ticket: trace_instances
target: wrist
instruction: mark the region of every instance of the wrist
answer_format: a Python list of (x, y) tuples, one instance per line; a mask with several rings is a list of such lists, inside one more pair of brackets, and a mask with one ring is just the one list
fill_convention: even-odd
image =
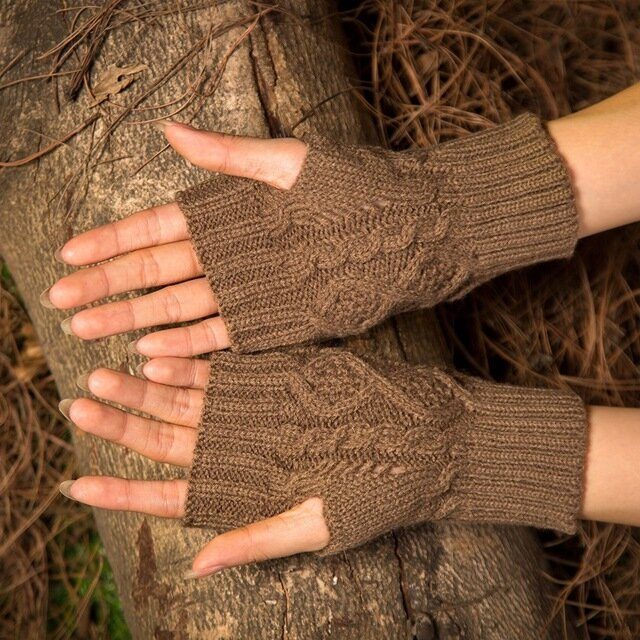
[(636, 526), (640, 526), (640, 475), (638, 469), (640, 462), (640, 409), (634, 408), (591, 406), (588, 411), (589, 435), (585, 471), (585, 488), (581, 514), (583, 518)]
[(640, 130), (637, 123), (640, 118), (640, 83), (602, 102), (581, 111), (548, 123), (548, 130), (566, 164), (571, 176), (578, 214), (578, 236), (583, 237), (640, 220), (640, 182), (636, 179), (640, 168)]

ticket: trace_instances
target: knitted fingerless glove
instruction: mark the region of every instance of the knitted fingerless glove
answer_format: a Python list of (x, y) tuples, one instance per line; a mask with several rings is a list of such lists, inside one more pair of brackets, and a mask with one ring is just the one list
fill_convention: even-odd
[(431, 306), (443, 300), (460, 297), (475, 286), (503, 272), (535, 262), (570, 256), (577, 240), (577, 216), (568, 173), (541, 121), (528, 113), (507, 124), (429, 149), (394, 153), (378, 147), (341, 144), (310, 133), (302, 137), (310, 146), (301, 172), (291, 190), (281, 190), (247, 179), (218, 175), (177, 195), (178, 204), (186, 217), (195, 250), (218, 302), (234, 351), (245, 352), (361, 332), (390, 315), (413, 308)]
[(324, 498), (324, 514), (332, 537), (322, 555), (353, 547), (392, 529), (425, 521), (447, 520), (528, 525), (574, 532), (581, 501), (586, 434), (586, 411), (577, 395), (559, 390), (533, 389), (496, 384), (435, 368), (361, 357), (343, 348), (299, 348), (280, 353), (241, 355), (225, 352), (213, 354), (202, 419), (188, 486), (185, 525), (226, 530), (278, 514), (313, 496)]

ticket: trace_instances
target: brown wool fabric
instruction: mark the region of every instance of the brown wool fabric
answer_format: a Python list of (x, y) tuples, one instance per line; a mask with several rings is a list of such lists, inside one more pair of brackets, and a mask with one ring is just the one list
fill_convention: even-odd
[(389, 530), (426, 521), (443, 520), (529, 525), (574, 532), (581, 501), (586, 439), (586, 416), (583, 404), (574, 393), (555, 390), (523, 388), (493, 383), (436, 368), (361, 356), (343, 348), (299, 347), (285, 351), (250, 355), (220, 352), (212, 356), (202, 420), (189, 481), (184, 524), (226, 530), (275, 515), (312, 496), (322, 496), (331, 537), (322, 555), (356, 546)]
[(346, 145), (310, 133), (302, 137), (310, 147), (300, 175), (291, 190), (279, 190), (252, 180), (215, 174), (210, 180), (176, 195), (185, 215), (196, 252), (218, 301), (230, 335), (232, 351), (246, 352), (358, 333), (395, 313), (459, 297), (477, 285), (506, 271), (536, 262), (571, 256), (577, 237), (577, 216), (568, 172), (541, 120), (528, 113), (506, 124), (428, 149), (393, 153), (378, 147)]

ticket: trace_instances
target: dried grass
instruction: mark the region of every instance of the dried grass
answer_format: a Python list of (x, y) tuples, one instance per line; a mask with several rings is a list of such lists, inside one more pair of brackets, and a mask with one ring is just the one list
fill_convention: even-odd
[(57, 410), (57, 392), (36, 335), (2, 262), (0, 262), (0, 446), (0, 573), (3, 577), (0, 586), (0, 638), (67, 638), (74, 635), (85, 638), (103, 637), (111, 612), (108, 593), (95, 598), (96, 587), (104, 572), (105, 562), (89, 511), (70, 501), (58, 499), (58, 483), (72, 475), (73, 457), (67, 429)]

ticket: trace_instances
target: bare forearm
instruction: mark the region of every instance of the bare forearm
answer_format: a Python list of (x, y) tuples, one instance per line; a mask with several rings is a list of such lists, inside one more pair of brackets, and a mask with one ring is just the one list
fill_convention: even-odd
[(640, 83), (593, 106), (560, 119), (549, 122), (548, 129), (571, 172), (579, 212), (579, 236), (583, 237), (640, 220), (640, 116)]
[(589, 437), (585, 476), (585, 487), (582, 514), (584, 518), (632, 525), (636, 526), (640, 525), (640, 409), (595, 406), (589, 408)]

